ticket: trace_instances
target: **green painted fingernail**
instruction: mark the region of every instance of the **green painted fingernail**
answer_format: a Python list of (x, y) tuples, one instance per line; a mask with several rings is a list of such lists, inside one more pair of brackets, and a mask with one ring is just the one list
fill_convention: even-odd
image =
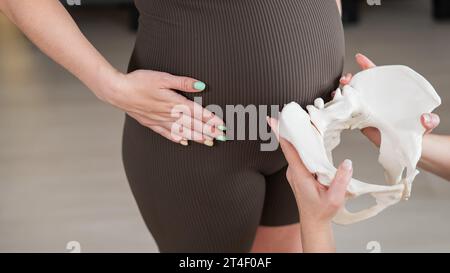
[(193, 86), (194, 88), (195, 89), (201, 91), (202, 91), (206, 88), (206, 84), (200, 81), (196, 81), (198, 82), (195, 82)]
[(217, 135), (216, 139), (223, 142), (227, 141), (227, 140), (226, 136), (222, 135), (218, 136)]
[(228, 129), (223, 125), (219, 125), (217, 128), (222, 131), (226, 131)]

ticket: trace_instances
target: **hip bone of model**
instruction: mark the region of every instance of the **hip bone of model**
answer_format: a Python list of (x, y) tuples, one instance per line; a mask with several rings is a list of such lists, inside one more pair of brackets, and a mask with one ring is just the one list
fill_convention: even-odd
[(378, 160), (385, 171), (386, 186), (366, 183), (353, 178), (347, 187), (347, 200), (366, 194), (372, 195), (376, 199), (376, 204), (366, 209), (356, 212), (350, 212), (344, 207), (339, 211), (333, 221), (338, 224), (350, 224), (367, 219), (376, 215), (387, 207), (409, 198), (413, 181), (418, 172), (416, 166), (421, 156), (422, 138), (425, 130), (421, 124), (420, 119), (421, 115), (433, 111), (441, 102), (440, 98), (430, 83), (423, 77), (408, 67), (402, 66), (381, 66), (357, 73), (349, 84), (344, 86), (342, 90), (337, 89), (333, 100), (325, 104), (323, 100), (319, 98), (311, 105), (306, 107), (308, 113), (300, 106), (295, 101), (285, 106), (280, 116), (280, 136), (284, 138), (293, 144), (307, 169), (312, 173), (316, 174), (319, 182), (325, 186), (329, 186), (337, 171), (332, 162), (332, 151), (340, 142), (340, 133), (346, 129), (359, 129), (370, 127), (378, 128), (381, 134), (380, 154)]

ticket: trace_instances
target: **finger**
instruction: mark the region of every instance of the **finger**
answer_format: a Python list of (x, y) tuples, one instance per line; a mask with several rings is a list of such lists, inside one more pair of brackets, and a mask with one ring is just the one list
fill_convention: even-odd
[(298, 153), (294, 146), (289, 142), (286, 140), (282, 138), (280, 138), (280, 144), (285, 157), (288, 162), (289, 165), (293, 172), (300, 177), (311, 178), (313, 178), (313, 176), (310, 172), (305, 166)]
[(206, 88), (206, 84), (202, 82), (195, 79), (189, 77), (179, 76), (172, 75), (168, 73), (164, 73), (162, 77), (162, 88), (173, 89), (185, 92), (200, 92), (205, 90)]
[[(341, 77), (340, 82), (342, 85), (346, 85), (350, 83), (352, 78), (352, 74), (351, 73), (347, 73), (347, 74)], [(334, 93), (332, 93), (332, 96), (334, 96)]]
[(195, 131), (191, 130), (191, 129), (177, 123), (166, 123), (161, 127), (163, 127), (170, 131), (172, 135), (176, 136), (180, 136), (184, 139), (206, 145), (207, 146), (212, 147), (214, 144), (214, 140), (213, 138)]
[(275, 135), (278, 141), (279, 141), (279, 124), (277, 119), (269, 117), (266, 117), (266, 120), (268, 124), (271, 128)]
[(339, 166), (339, 167), (333, 180), (327, 192), (328, 200), (333, 204), (338, 206), (342, 204), (345, 200), (345, 196), (347, 191), (347, 187), (350, 182), (353, 172), (352, 161), (347, 159)]
[(204, 135), (208, 136), (212, 138), (223, 139), (221, 138), (225, 137), (225, 133), (215, 127), (205, 123), (200, 120), (194, 118), (190, 116), (182, 114), (175, 122), (183, 126), (201, 134)]
[(429, 133), (438, 126), (440, 122), (440, 118), (438, 115), (431, 113), (423, 114), (421, 117), (421, 122), (423, 126), (426, 130), (425, 134), (427, 134)]
[[(192, 123), (193, 123), (197, 132), (211, 136), (216, 139), (223, 142), (227, 140), (224, 131), (226, 131), (226, 128), (222, 119), (208, 110), (204, 108), (199, 104), (188, 99), (182, 96), (178, 96), (173, 98), (177, 104), (173, 105), (170, 110), (170, 115), (173, 121), (192, 129)], [(181, 117), (182, 119), (180, 123)]]
[(286, 172), (286, 177), (292, 189), (295, 196), (296, 200), (300, 200), (304, 198), (311, 199), (311, 198), (316, 199), (320, 197), (320, 190), (319, 188), (321, 184), (312, 177), (309, 173), (305, 174), (300, 174), (297, 172), (289, 165)]
[(376, 67), (376, 66), (369, 58), (364, 55), (360, 53), (359, 53), (355, 55), (356, 61), (363, 71), (364, 70), (365, 70)]
[(183, 97), (184, 99), (178, 104), (172, 107), (172, 113), (181, 113), (202, 121), (205, 123), (215, 127), (220, 130), (225, 131), (226, 129), (225, 122), (221, 118), (205, 108), (201, 105), (195, 102)]

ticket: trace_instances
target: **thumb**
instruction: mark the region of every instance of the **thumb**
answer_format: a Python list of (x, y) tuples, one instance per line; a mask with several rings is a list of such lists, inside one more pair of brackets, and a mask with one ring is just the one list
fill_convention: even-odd
[(429, 133), (435, 128), (439, 125), (440, 121), (440, 117), (437, 115), (433, 113), (426, 113), (428, 114), (423, 114), (421, 117), (421, 122), (423, 126), (426, 130), (425, 134)]
[(346, 190), (347, 192), (347, 187), (351, 179), (353, 172), (352, 161), (347, 159), (339, 166), (339, 167), (333, 180), (329, 188), (328, 192), (328, 196), (330, 200), (338, 201), (337, 203), (343, 202), (345, 198)]
[(205, 90), (207, 85), (203, 82), (189, 77), (179, 76), (169, 74), (163, 77), (163, 88), (172, 89), (181, 91), (186, 92), (200, 92)]

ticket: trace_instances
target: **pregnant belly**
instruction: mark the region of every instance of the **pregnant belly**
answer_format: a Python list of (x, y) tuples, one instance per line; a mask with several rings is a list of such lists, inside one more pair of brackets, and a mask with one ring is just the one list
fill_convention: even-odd
[(205, 92), (185, 95), (191, 99), (195, 96), (201, 97), (204, 105), (214, 104), (224, 107), (228, 105), (282, 105), (291, 101), (296, 101), (302, 104), (310, 103), (317, 97), (324, 97), (337, 87), (339, 78), (342, 72), (345, 47), (342, 26), (335, 0), (213, 0), (140, 0), (136, 2), (141, 14), (139, 28), (134, 52), (130, 64), (129, 70), (148, 69), (168, 72), (177, 75), (190, 76), (205, 82), (208, 87)]

